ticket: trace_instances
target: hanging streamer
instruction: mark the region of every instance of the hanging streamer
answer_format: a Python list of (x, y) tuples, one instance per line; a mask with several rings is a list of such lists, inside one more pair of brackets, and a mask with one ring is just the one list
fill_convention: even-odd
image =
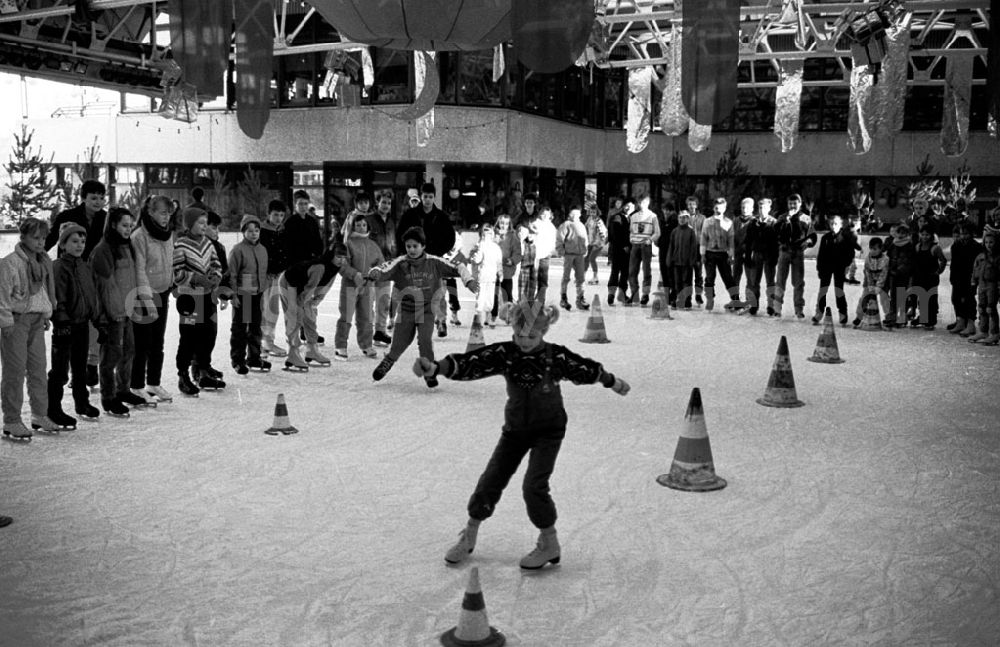
[(947, 57), (941, 133), (941, 152), (951, 157), (963, 155), (968, 145), (968, 131), (974, 55), (965, 54), (960, 50), (951, 50), (952, 54)]
[(689, 116), (684, 107), (682, 91), (682, 30), (676, 23), (671, 26), (671, 40), (668, 52), (667, 74), (662, 94), (660, 108), (660, 124), (664, 133), (671, 136), (678, 136), (684, 133), (688, 126)]
[(505, 71), (505, 62), (503, 44), (499, 43), (493, 48), (492, 71), (492, 79), (494, 83), (499, 82)]
[(776, 93), (776, 104), (774, 128), (774, 133), (781, 139), (781, 150), (784, 154), (793, 148), (799, 131), (799, 126), (804, 60), (785, 60), (781, 62), (780, 80)]
[(274, 31), (272, 5), (258, 0), (235, 0), (235, 56), (237, 119), (241, 131), (252, 139), (261, 139), (269, 118), (271, 94), (270, 82), (272, 74)]
[[(424, 94), (425, 81), (431, 81), (427, 84), (438, 86), (438, 76), (435, 58), (436, 52), (423, 52), (422, 55), (414, 56), (415, 76), (415, 89), (418, 95), (417, 103)], [(432, 103), (431, 108), (416, 119), (415, 128), (417, 147), (426, 147), (434, 131), (434, 112)], [(434, 95), (436, 100), (438, 90), (435, 87)]]
[(691, 149), (696, 152), (700, 152), (708, 148), (711, 138), (712, 130), (712, 126), (699, 124), (691, 117), (688, 127), (688, 144)]
[(371, 88), (374, 84), (374, 73), (372, 56), (368, 47), (361, 48), (362, 70), (363, 86), (366, 88)]
[(847, 133), (848, 137), (848, 147), (858, 155), (865, 154), (870, 150), (872, 137), (868, 125), (868, 111), (870, 104), (869, 98), (871, 93), (873, 79), (867, 67), (859, 65), (853, 67), (851, 71), (849, 109)]
[(893, 26), (886, 34), (887, 53), (882, 62), (878, 83), (872, 87), (869, 97), (869, 104), (867, 112), (869, 116), (868, 127), (873, 137), (892, 139), (902, 130), (903, 125), (910, 44), (910, 35), (909, 22)]
[(630, 153), (640, 153), (646, 148), (651, 127), (651, 94), (654, 71), (650, 65), (642, 67), (630, 69), (628, 78), (629, 96), (626, 124), (626, 146)]

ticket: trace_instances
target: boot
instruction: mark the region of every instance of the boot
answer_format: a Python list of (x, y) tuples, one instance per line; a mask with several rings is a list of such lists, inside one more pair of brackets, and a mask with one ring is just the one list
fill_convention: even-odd
[(966, 327), (966, 319), (963, 317), (957, 317), (955, 323), (951, 324), (947, 327), (948, 331), (952, 334), (958, 334), (962, 332)]
[(520, 568), (527, 570), (535, 570), (540, 569), (548, 563), (558, 564), (560, 560), (560, 547), (556, 533), (556, 527), (552, 526), (541, 530), (537, 542), (536, 547), (520, 561)]
[(309, 363), (314, 362), (322, 366), (329, 366), (331, 362), (330, 359), (323, 355), (318, 348), (318, 344), (307, 344), (307, 348), (304, 359)]
[(981, 326), (980, 330), (975, 334), (971, 336), (967, 339), (970, 343), (974, 343), (986, 340), (989, 336), (986, 326)]
[(41, 415), (31, 414), (31, 428), (34, 430), (39, 430), (50, 433), (58, 431), (62, 428), (46, 415)]
[(1000, 333), (994, 333), (989, 335), (986, 339), (982, 340), (981, 344), (988, 346), (995, 346), (1000, 345)]
[(198, 380), (198, 387), (203, 390), (211, 390), (224, 389), (226, 385), (224, 381), (213, 376), (207, 371), (201, 371)]
[(11, 438), (19, 440), (30, 440), (32, 437), (32, 431), (25, 426), (21, 420), (18, 420), (12, 423), (3, 423), (3, 434)]
[(460, 532), (459, 541), (447, 551), (445, 557), (446, 562), (453, 565), (461, 563), (472, 553), (476, 543), (477, 536), (480, 520), (469, 519), (467, 526)]
[(568, 300), (567, 294), (563, 293), (561, 296), (560, 305), (564, 310), (570, 311), (572, 308)]
[(582, 295), (578, 295), (576, 301), (576, 306), (579, 310), (584, 311), (589, 310), (590, 306), (586, 301), (585, 297)]
[(396, 360), (390, 358), (386, 355), (374, 370), (372, 376), (375, 381), (378, 381), (384, 378), (387, 373), (391, 370)]
[(613, 292), (609, 292), (607, 296), (607, 302), (609, 306), (613, 307), (615, 304), (615, 297)]
[(102, 399), (102, 407), (107, 414), (113, 417), (123, 418), (127, 418), (130, 416), (128, 408), (120, 401), (116, 398), (112, 398), (110, 399)]
[(959, 332), (959, 335), (964, 338), (968, 338), (977, 333), (977, 331), (974, 318), (966, 320), (965, 328)]
[(188, 372), (179, 372), (178, 390), (182, 393), (189, 396), (197, 396), (200, 390), (192, 381)]
[(287, 356), (285, 360), (285, 368), (295, 371), (308, 371), (308, 365), (299, 352), (299, 347), (290, 345), (288, 349)]
[(48, 418), (61, 429), (71, 430), (76, 429), (77, 419), (69, 415), (61, 410), (49, 410)]

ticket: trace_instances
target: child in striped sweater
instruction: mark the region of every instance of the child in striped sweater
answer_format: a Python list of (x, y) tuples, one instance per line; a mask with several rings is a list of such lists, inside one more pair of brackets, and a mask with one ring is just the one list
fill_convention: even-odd
[(177, 286), (177, 295), (176, 307), (180, 316), (180, 337), (176, 358), (179, 381), (178, 388), (187, 395), (196, 396), (201, 388), (216, 389), (225, 387), (225, 382), (212, 375), (205, 369), (201, 369), (192, 381), (189, 368), (193, 359), (201, 367), (210, 367), (210, 349), (214, 344), (216, 309), (212, 292), (219, 286), (222, 276), (221, 266), (213, 246), (205, 234), (208, 220), (207, 212), (197, 207), (189, 207), (183, 211), (184, 232), (176, 239), (173, 255), (174, 282)]

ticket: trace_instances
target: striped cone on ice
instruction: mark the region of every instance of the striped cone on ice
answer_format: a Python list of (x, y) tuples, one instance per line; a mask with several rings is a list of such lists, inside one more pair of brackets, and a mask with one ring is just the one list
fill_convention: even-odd
[(592, 303), (585, 330), (584, 337), (579, 340), (584, 343), (609, 343), (610, 339), (607, 336), (603, 316), (601, 310), (599, 297), (595, 295)]
[(298, 433), (298, 430), (290, 424), (289, 418), (284, 396), (283, 394), (278, 394), (275, 405), (273, 425), (264, 432), (269, 435), (276, 435), (281, 434), (288, 435)]
[(839, 350), (834, 327), (831, 309), (827, 306), (823, 322), (823, 329), (817, 341), (817, 345), (812, 356), (806, 358), (810, 361), (820, 363), (842, 363), (845, 361), (839, 357)]
[(862, 317), (859, 329), (864, 330), (893, 330), (890, 328), (884, 328), (881, 321), (879, 302), (877, 293), (873, 291), (865, 294), (862, 298)]
[(471, 568), (458, 624), (440, 636), (440, 643), (446, 647), (500, 647), (505, 644), (506, 638), (500, 631), (490, 626), (486, 612), (484, 598), (480, 587), (478, 566)]
[(778, 350), (764, 395), (756, 400), (760, 404), (767, 406), (783, 408), (790, 408), (803, 406), (804, 402), (798, 400), (791, 365), (786, 337), (782, 336), (780, 340)]
[(652, 298), (651, 309), (649, 319), (661, 319), (672, 320), (673, 318), (670, 313), (669, 301), (665, 292), (661, 291), (653, 292)]
[(485, 346), (486, 344), (484, 338), (482, 322), (479, 314), (475, 314), (471, 326), (469, 340), (465, 352), (469, 352)]
[(727, 482), (716, 474), (705, 422), (700, 390), (693, 388), (685, 417), (686, 423), (679, 439), (672, 464), (669, 473), (658, 476), (656, 480), (660, 484), (673, 489), (698, 492), (718, 490), (726, 486)]

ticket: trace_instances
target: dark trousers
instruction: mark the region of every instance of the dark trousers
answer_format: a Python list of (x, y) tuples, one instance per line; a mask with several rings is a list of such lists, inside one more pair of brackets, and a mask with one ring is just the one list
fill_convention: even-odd
[(549, 281), (549, 276), (550, 258), (538, 259), (537, 280), (537, 286), (536, 299), (543, 304), (545, 303)]
[(818, 274), (820, 283), (816, 307), (816, 316), (821, 317), (825, 314), (827, 299), (827, 294), (832, 280), (834, 286), (835, 300), (837, 309), (840, 314), (847, 314), (847, 302), (843, 287), (845, 279), (845, 272), (844, 268), (836, 268), (834, 269), (826, 269)]
[(419, 310), (415, 312), (401, 310), (397, 318), (391, 345), (385, 356), (397, 361), (412, 342), (415, 335), (417, 339), (419, 356), (432, 360), (434, 356), (432, 336), (435, 328), (433, 314), (427, 310)]
[(131, 320), (127, 317), (120, 320), (111, 321), (106, 326), (106, 340), (100, 345), (99, 380), (102, 400), (110, 400), (125, 392), (130, 388), (134, 350), (134, 339)]
[(176, 366), (179, 375), (187, 375), (193, 361), (199, 368), (205, 368), (211, 365), (211, 351), (214, 346), (217, 331), (216, 306), (207, 296), (197, 295), (191, 299), (195, 305), (194, 309), (187, 314), (182, 310), (181, 299), (177, 299), (180, 322), (179, 326), (180, 334), (176, 357)]
[(746, 256), (743, 249), (736, 249), (731, 260), (732, 266), (732, 275), (734, 283), (738, 289), (744, 274), (744, 269), (746, 261)]
[(68, 335), (60, 337), (53, 336), (51, 347), (51, 368), (48, 374), (47, 388), (48, 392), (48, 414), (62, 411), (61, 404), (65, 386), (69, 379), (70, 369), (74, 376), (79, 375), (81, 379), (74, 379), (71, 388), (76, 409), (84, 408), (89, 402), (89, 390), (83, 378), (86, 372), (89, 347), (89, 322), (70, 325)]
[(747, 266), (747, 298), (751, 308), (758, 308), (760, 304), (760, 286), (762, 277), (765, 282), (765, 288), (766, 306), (773, 308), (774, 302), (775, 278), (777, 263), (777, 258), (765, 258), (761, 256), (754, 256)]
[(609, 258), (611, 266), (610, 274), (608, 284), (609, 293), (614, 293), (614, 291), (620, 289), (624, 295), (628, 290), (628, 269), (630, 253), (630, 248), (621, 248), (613, 249), (609, 248)]
[(660, 282), (665, 291), (669, 293), (673, 282), (673, 277), (671, 269), (667, 264), (667, 248), (660, 247), (658, 251), (658, 263), (660, 275)]
[[(637, 244), (632, 246), (629, 259), (628, 280), (631, 292), (632, 301), (641, 290), (641, 296), (649, 296), (651, 285), (651, 265), (652, 249), (650, 245)], [(640, 289), (639, 277), (640, 269), (642, 273), (642, 280)]]
[(233, 363), (243, 363), (248, 359), (257, 363), (261, 358), (262, 324), (262, 294), (237, 294), (233, 300), (232, 322), (230, 329), (230, 358)]
[(977, 313), (977, 308), (975, 290), (968, 281), (957, 284), (953, 283), (951, 301), (957, 317), (961, 317), (967, 320), (975, 320)]
[(451, 311), (457, 313), (460, 309), (460, 303), (458, 297), (457, 283), (455, 277), (447, 278), (444, 281), (448, 296), (449, 307)]
[(516, 471), (525, 455), (530, 453), (528, 465), (523, 480), (522, 491), (530, 521), (539, 529), (548, 528), (555, 524), (557, 517), (555, 505), (550, 495), (549, 482), (565, 432), (564, 428), (540, 432), (536, 430), (524, 431), (504, 430), (498, 443), (468, 503), (468, 515), (474, 519), (483, 520), (491, 516), (505, 488)]
[(491, 314), (495, 319), (498, 316), (501, 303), (506, 304), (512, 302), (513, 278), (503, 278), (496, 286), (494, 303)]
[(738, 299), (738, 288), (735, 284), (731, 273), (729, 257), (727, 252), (721, 251), (708, 251), (704, 254), (705, 280), (705, 290), (706, 298), (710, 302), (714, 299), (715, 291), (716, 272), (720, 275), (727, 293), (731, 299)]
[(679, 302), (683, 308), (690, 308), (692, 304), (693, 280), (693, 266), (672, 265), (673, 277), (673, 288), (671, 292), (670, 300), (672, 307), (677, 307)]
[(898, 274), (890, 274), (888, 281), (887, 290), (889, 293), (889, 311), (887, 314), (886, 319), (890, 322), (900, 323), (905, 325), (906, 321), (906, 305), (910, 279), (910, 275)]
[(169, 308), (170, 290), (153, 295), (153, 310), (156, 314), (156, 318), (151, 321), (133, 321), (133, 332), (135, 344), (135, 355), (133, 361), (131, 375), (131, 388), (142, 389), (145, 385), (156, 386), (160, 385), (164, 358), (164, 340)]
[(926, 277), (914, 276), (911, 287), (908, 293), (908, 310), (919, 310), (919, 323), (927, 325), (936, 325), (939, 311), (938, 291), (940, 278), (936, 275)]

